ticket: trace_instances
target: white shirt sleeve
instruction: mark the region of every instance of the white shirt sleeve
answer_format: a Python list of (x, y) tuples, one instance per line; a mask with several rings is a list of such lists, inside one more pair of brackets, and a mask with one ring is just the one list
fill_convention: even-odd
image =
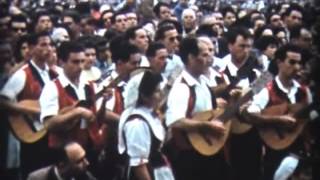
[(124, 127), (124, 132), (126, 140), (127, 150), (127, 152), (130, 158), (129, 163), (130, 166), (137, 166), (143, 164), (148, 163), (148, 158), (150, 153), (151, 143), (151, 136), (150, 131), (148, 125), (144, 121), (136, 119), (135, 119), (126, 123)]
[(171, 90), (168, 97), (167, 107), (168, 107), (166, 114), (166, 124), (168, 127), (175, 122), (180, 119), (185, 117), (188, 106), (188, 104), (190, 93), (189, 87), (187, 85), (180, 83), (179, 84), (175, 84)]
[(267, 88), (262, 89), (258, 94), (256, 94), (253, 98), (253, 100), (251, 104), (248, 109), (249, 112), (254, 113), (260, 113), (267, 105), (269, 101), (269, 93)]
[(41, 109), (40, 121), (43, 122), (44, 118), (48, 117), (49, 116), (57, 115), (59, 110), (58, 91), (56, 86), (54, 82), (52, 81), (45, 85), (40, 96), (39, 101)]
[(5, 96), (10, 99), (15, 101), (18, 95), (23, 89), (25, 85), (26, 79), (26, 75), (24, 71), (22, 70), (18, 70), (17, 72), (12, 75), (2, 89), (0, 93), (1, 95)]

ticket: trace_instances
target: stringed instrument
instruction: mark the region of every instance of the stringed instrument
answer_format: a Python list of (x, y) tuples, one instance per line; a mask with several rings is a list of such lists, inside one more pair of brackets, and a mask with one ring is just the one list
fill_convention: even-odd
[(276, 116), (285, 115), (289, 115), (295, 118), (296, 120), (295, 124), (291, 128), (281, 126), (273, 125), (267, 125), (262, 127), (258, 127), (260, 137), (269, 148), (276, 150), (281, 150), (286, 148), (290, 146), (297, 138), (302, 132), (306, 124), (309, 117), (309, 113), (315, 108), (319, 106), (317, 103), (312, 103), (308, 105), (304, 103), (298, 103), (294, 104), (282, 103), (282, 104), (271, 106), (263, 110), (262, 113), (264, 115), (271, 115)]
[(251, 97), (265, 87), (265, 85), (273, 79), (273, 76), (268, 72), (264, 72), (261, 76), (252, 83), (251, 86), (246, 92), (238, 101), (232, 104), (228, 104), (225, 109), (219, 109), (211, 110), (203, 112), (195, 113), (192, 119), (200, 121), (209, 121), (213, 119), (220, 121), (224, 124), (226, 130), (223, 136), (218, 136), (206, 134), (202, 132), (191, 132), (187, 133), (188, 138), (193, 148), (198, 152), (203, 155), (209, 156), (218, 153), (225, 143), (228, 137), (231, 125), (231, 120), (238, 112), (241, 105), (242, 105), (251, 99)]

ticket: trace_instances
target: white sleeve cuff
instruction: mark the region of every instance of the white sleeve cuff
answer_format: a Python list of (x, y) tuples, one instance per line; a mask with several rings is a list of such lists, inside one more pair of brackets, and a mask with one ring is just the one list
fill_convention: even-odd
[(129, 163), (130, 166), (137, 166), (148, 163), (148, 159), (147, 158), (135, 157), (131, 157)]

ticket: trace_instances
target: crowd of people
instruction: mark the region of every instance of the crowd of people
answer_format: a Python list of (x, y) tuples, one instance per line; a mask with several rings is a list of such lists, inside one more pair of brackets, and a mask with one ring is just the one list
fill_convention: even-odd
[(320, 137), (318, 131), (320, 127), (320, 76), (316, 74), (320, 69), (320, 5), (317, 1), (278, 2), (252, 1), (240, 4), (236, 1), (148, 0), (100, 0), (32, 1), (17, 0), (0, 2), (0, 179), (7, 180), (217, 180), (320, 180)]

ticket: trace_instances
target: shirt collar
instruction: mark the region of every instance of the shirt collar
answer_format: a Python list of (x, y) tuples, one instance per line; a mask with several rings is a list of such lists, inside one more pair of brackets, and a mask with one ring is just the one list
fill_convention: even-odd
[(69, 80), (66, 76), (64, 72), (58, 76), (58, 80), (59, 79), (62, 86), (65, 87), (69, 85), (76, 89), (85, 88), (83, 87), (87, 84), (85, 82), (80, 79), (82, 78), (79, 78), (79, 85), (78, 87)]
[(39, 73), (41, 74), (45, 72), (49, 72), (49, 67), (46, 63), (45, 65), (45, 69), (44, 70), (39, 67), (33, 60), (30, 60), (31, 65), (35, 67), (35, 68), (38, 72)]
[(185, 80), (186, 82), (189, 86), (200, 85), (200, 82), (198, 82), (202, 79), (199, 77), (199, 80), (195, 79), (190, 73), (185, 70), (182, 71), (182, 76)]
[[(112, 79), (114, 79), (118, 77), (120, 75), (114, 70), (113, 70), (110, 75)], [(126, 85), (127, 83), (126, 82), (122, 80), (123, 81), (120, 81), (117, 85), (118, 87), (122, 87)]]
[(286, 89), (282, 83), (281, 82), (279, 78), (279, 76), (276, 76), (275, 80), (277, 85), (281, 91), (282, 91), (287, 94), (290, 92), (291, 92), (291, 90), (295, 90), (299, 88), (300, 86), (300, 84), (295, 80), (293, 80), (293, 85), (290, 89), (290, 90)]

